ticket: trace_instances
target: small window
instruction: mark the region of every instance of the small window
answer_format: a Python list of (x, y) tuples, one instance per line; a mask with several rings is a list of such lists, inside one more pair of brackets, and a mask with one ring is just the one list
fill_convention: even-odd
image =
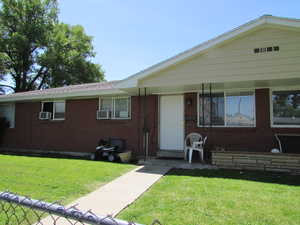
[(42, 111), (45, 112), (53, 113), (53, 102), (44, 102), (43, 104)]
[(296, 90), (292, 91), (275, 91), (272, 93), (273, 115), (273, 125), (282, 126), (300, 126), (300, 90)]
[(9, 126), (10, 128), (14, 128), (15, 126), (15, 105), (13, 104), (1, 104), (0, 107), (0, 117), (4, 117), (9, 122)]
[(45, 119), (60, 120), (64, 120), (65, 118), (65, 101), (55, 101), (53, 102), (42, 102), (42, 108), (41, 112), (44, 113), (48, 113), (41, 116), (41, 113), (40, 115), (40, 119)]
[(279, 46), (274, 46), (273, 49), (275, 51), (279, 51)]
[(107, 118), (111, 118), (113, 110), (113, 99), (111, 98), (100, 98), (99, 105), (99, 109), (102, 113), (106, 111), (108, 113), (104, 115), (109, 115), (104, 117)]
[(115, 98), (114, 101), (114, 118), (120, 118), (120, 119), (124, 118), (128, 118), (130, 117), (130, 113), (129, 111), (130, 107), (129, 106), (130, 103), (129, 98)]
[(97, 114), (97, 119), (126, 119), (130, 118), (130, 107), (131, 109), (130, 101), (130, 97), (107, 97), (103, 98), (99, 98), (99, 110)]
[(53, 104), (54, 108), (53, 113), (54, 111), (53, 115), (53, 119), (56, 120), (64, 120), (65, 118), (65, 102), (54, 102)]

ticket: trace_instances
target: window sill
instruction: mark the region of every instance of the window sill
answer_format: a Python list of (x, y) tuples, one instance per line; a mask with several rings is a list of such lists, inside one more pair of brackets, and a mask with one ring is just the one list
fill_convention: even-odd
[(104, 121), (102, 120), (107, 121), (120, 121), (127, 120), (131, 120), (130, 116), (129, 118), (109, 118), (105, 119), (107, 118), (100, 119), (96, 119), (96, 120), (100, 121)]
[(66, 120), (64, 119), (52, 119), (50, 120), (39, 120), (39, 121), (47, 123), (45, 122), (62, 122)]
[(256, 126), (205, 126), (197, 125), (198, 128), (256, 128)]
[(300, 125), (271, 125), (271, 128), (300, 128)]

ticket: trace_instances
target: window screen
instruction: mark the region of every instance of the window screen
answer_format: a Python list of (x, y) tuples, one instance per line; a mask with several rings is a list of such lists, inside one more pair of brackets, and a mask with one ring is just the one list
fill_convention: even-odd
[(217, 125), (223, 126), (224, 124), (224, 110), (225, 112), (224, 103), (224, 93), (212, 93), (211, 96), (209, 94), (199, 95), (199, 124), (202, 125)]
[(226, 125), (229, 126), (254, 126), (255, 121), (254, 118), (254, 106), (254, 93), (252, 92), (241, 92), (237, 93), (226, 93)]
[(115, 108), (114, 113), (114, 117), (117, 118), (128, 118), (129, 116), (129, 98), (118, 98), (114, 99), (114, 106)]

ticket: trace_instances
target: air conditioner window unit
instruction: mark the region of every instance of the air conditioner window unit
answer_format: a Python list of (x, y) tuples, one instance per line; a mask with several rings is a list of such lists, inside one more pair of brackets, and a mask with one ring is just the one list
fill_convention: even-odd
[(52, 115), (52, 113), (50, 112), (40, 112), (39, 115), (39, 119), (42, 120), (50, 120)]
[(119, 113), (119, 117), (122, 118), (128, 118), (128, 112), (126, 111), (120, 111)]
[(97, 119), (109, 119), (109, 111), (107, 110), (98, 110), (97, 113)]

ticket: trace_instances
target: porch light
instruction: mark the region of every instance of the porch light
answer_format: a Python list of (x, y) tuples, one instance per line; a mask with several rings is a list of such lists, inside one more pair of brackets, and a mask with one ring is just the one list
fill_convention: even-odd
[(186, 101), (187, 106), (188, 105), (192, 105), (192, 99), (191, 98), (187, 98)]

